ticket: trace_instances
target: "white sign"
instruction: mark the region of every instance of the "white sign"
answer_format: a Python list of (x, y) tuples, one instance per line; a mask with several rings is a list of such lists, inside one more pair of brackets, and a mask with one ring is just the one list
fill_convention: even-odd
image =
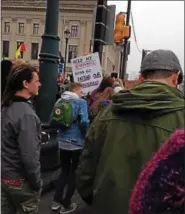
[(72, 69), (74, 81), (82, 84), (83, 90), (84, 95), (86, 95), (97, 89), (101, 82), (103, 78), (101, 64), (100, 66), (99, 54), (97, 53), (93, 53), (91, 54), (86, 56), (82, 56), (71, 60), (72, 65)]

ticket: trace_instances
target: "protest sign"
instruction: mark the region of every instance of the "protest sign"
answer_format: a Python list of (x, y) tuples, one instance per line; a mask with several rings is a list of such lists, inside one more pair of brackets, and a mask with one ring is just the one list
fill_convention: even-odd
[(100, 66), (99, 54), (97, 53), (93, 53), (86, 56), (82, 56), (71, 60), (72, 65), (72, 69), (74, 81), (82, 84), (83, 90), (84, 95), (86, 95), (97, 89), (101, 82), (103, 78), (101, 64)]

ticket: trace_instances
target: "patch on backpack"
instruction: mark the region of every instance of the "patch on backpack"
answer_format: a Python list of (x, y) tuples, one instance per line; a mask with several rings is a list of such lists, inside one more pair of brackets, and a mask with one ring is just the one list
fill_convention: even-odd
[(61, 113), (61, 111), (58, 107), (55, 111), (56, 116), (57, 115), (60, 115)]

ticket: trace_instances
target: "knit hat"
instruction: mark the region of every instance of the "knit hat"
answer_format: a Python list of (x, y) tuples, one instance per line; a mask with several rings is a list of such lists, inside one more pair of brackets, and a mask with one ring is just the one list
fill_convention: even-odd
[(141, 64), (141, 73), (145, 71), (160, 70), (175, 72), (180, 72), (179, 78), (178, 80), (178, 84), (181, 84), (183, 79), (183, 74), (181, 66), (178, 58), (175, 54), (175, 53), (169, 50), (164, 50), (160, 49), (162, 50), (156, 50), (149, 53), (145, 56)]
[(147, 165), (144, 169), (139, 178), (134, 189), (131, 197), (130, 204), (129, 214), (152, 214), (156, 213), (161, 214), (184, 213), (185, 195), (185, 182), (184, 178), (185, 174), (184, 153), (185, 149), (185, 143), (184, 130), (179, 130), (174, 133), (155, 155), (151, 161)]

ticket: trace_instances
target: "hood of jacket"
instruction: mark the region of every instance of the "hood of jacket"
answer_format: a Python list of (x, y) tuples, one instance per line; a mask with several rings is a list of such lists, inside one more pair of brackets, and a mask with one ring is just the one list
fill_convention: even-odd
[(184, 109), (185, 104), (184, 103), (185, 100), (183, 94), (177, 89), (162, 83), (156, 82), (145, 82), (141, 84), (134, 87), (133, 89), (125, 91), (121, 91), (117, 94), (113, 96), (112, 100), (113, 102), (112, 107), (112, 111), (116, 113), (117, 112), (130, 112), (138, 114), (142, 114), (142, 117), (149, 118), (158, 116), (175, 111), (179, 110)]
[(79, 99), (80, 98), (76, 93), (68, 91), (66, 91), (61, 95), (61, 99), (64, 100), (70, 100)]

